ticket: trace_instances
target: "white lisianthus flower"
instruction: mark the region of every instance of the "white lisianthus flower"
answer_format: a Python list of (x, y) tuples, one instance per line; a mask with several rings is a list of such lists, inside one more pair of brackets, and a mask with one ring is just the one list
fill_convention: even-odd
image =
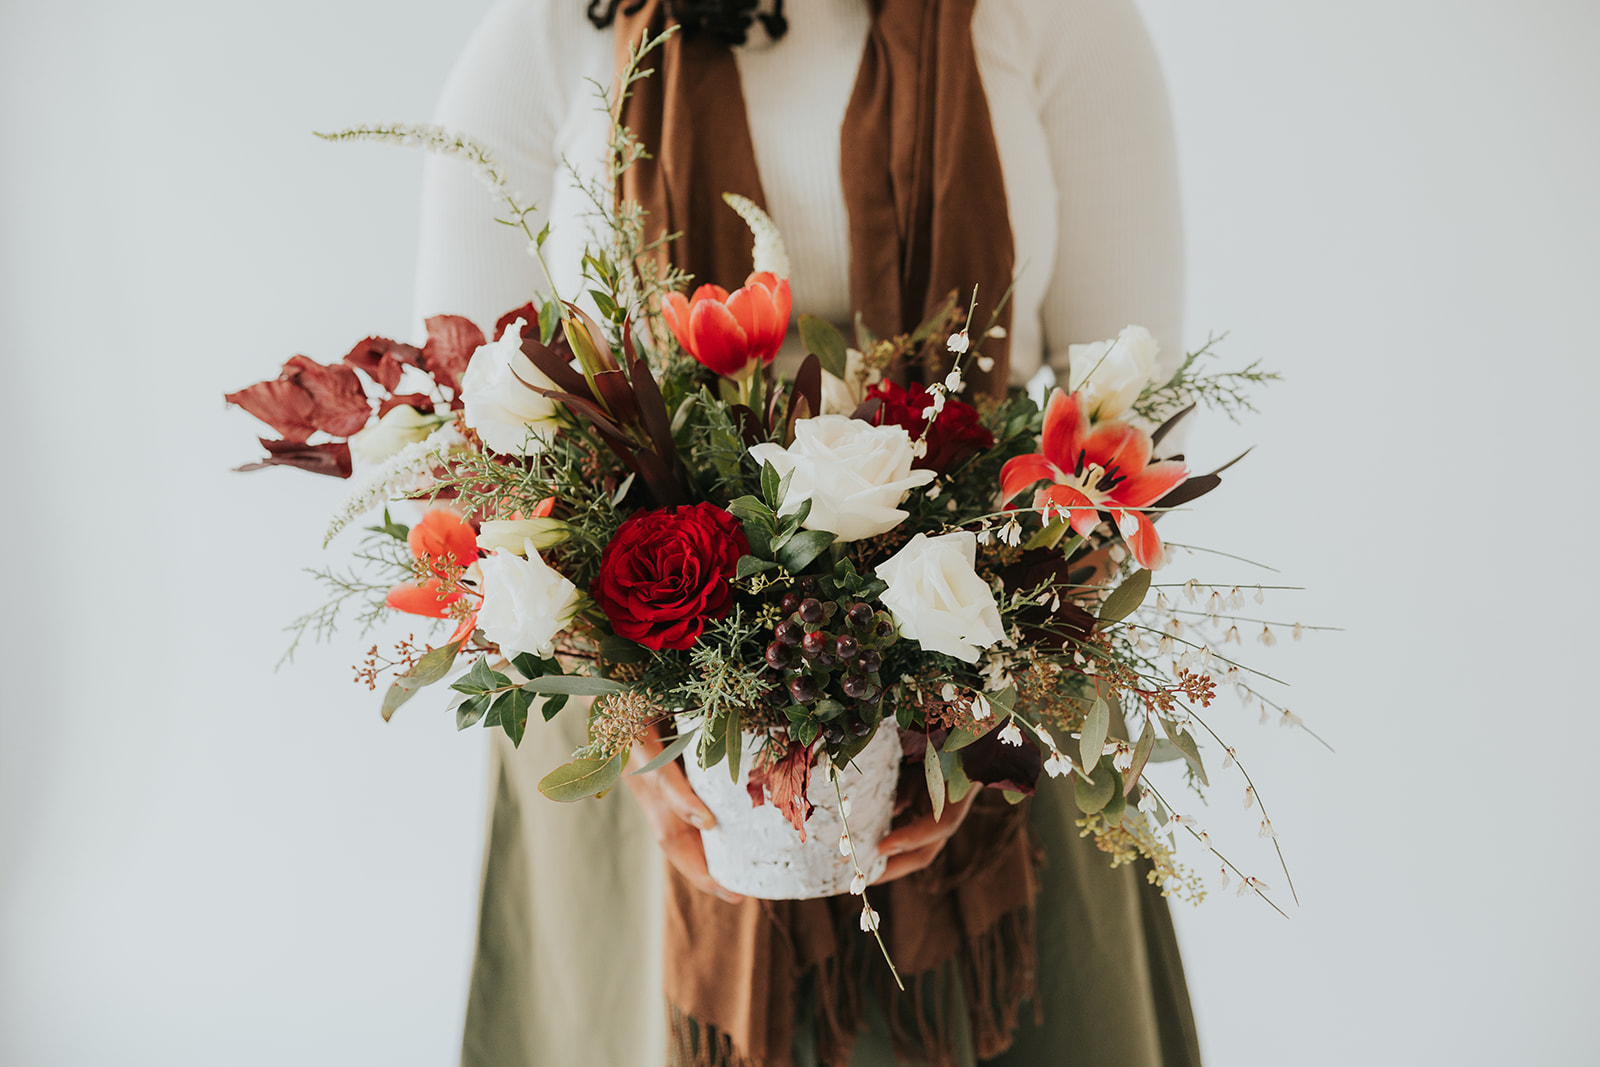
[(901, 635), (917, 641), (925, 649), (947, 654), (973, 664), (982, 652), (1003, 640), (1006, 634), (990, 586), (975, 572), (976, 538), (972, 532), (962, 531), (930, 538), (919, 533), (896, 554), (875, 568), (875, 574), (889, 586), (879, 597), (894, 619)]
[(519, 554), (524, 554), (525, 543), (531, 543), (536, 549), (545, 549), (565, 542), (570, 535), (570, 529), (565, 522), (556, 519), (535, 517), (530, 519), (504, 520), (488, 520), (481, 523), (477, 539), (478, 548), (491, 552), (500, 549)]
[(1130, 325), (1122, 330), (1116, 339), (1087, 344), (1070, 345), (1068, 349), (1070, 391), (1083, 393), (1090, 416), (1098, 420), (1115, 418), (1129, 409), (1146, 387), (1154, 382), (1158, 371), (1159, 346), (1148, 330), (1141, 326)]
[(812, 507), (803, 527), (832, 532), (842, 543), (885, 534), (908, 516), (898, 506), (912, 489), (926, 484), (937, 476), (933, 470), (911, 468), (914, 457), (910, 436), (902, 426), (877, 426), (841, 415), (823, 415), (795, 422), (795, 441), (786, 449), (773, 442), (758, 444), (749, 450), (758, 463), (770, 462), (781, 476), (794, 472), (780, 509), (789, 512), (808, 499)]
[(550, 442), (557, 429), (558, 403), (529, 389), (525, 383), (554, 390), (555, 386), (521, 351), (523, 320), (519, 319), (507, 327), (498, 341), (483, 344), (475, 351), (462, 378), (463, 419), (493, 451), (505, 454), (526, 455), (538, 448), (537, 442)]
[(478, 626), (508, 656), (525, 652), (545, 657), (554, 653), (554, 638), (569, 623), (577, 608), (580, 595), (573, 583), (544, 563), (531, 539), (523, 544), (524, 557), (502, 549), (478, 561), (482, 577), (483, 603), (478, 615)]
[(370, 466), (380, 464), (410, 445), (428, 438), (446, 419), (437, 415), (427, 415), (408, 405), (397, 405), (377, 420), (350, 437), (348, 443), (354, 456)]

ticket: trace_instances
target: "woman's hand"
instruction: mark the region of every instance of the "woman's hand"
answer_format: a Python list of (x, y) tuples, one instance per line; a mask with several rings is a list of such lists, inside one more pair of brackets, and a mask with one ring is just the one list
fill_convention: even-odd
[(946, 802), (941, 818), (936, 820), (930, 811), (895, 829), (883, 838), (879, 845), (879, 854), (891, 857), (884, 871), (872, 884), (879, 884), (897, 879), (926, 868), (958, 829), (970, 810), (979, 788), (975, 784), (960, 802)]
[(623, 778), (640, 805), (667, 859), (690, 884), (729, 903), (740, 903), (745, 898), (717, 884), (708, 873), (700, 831), (715, 826), (715, 818), (689, 785), (680, 765), (673, 761), (647, 774), (634, 774), (661, 753), (663, 747), (657, 727), (651, 727), (633, 746)]

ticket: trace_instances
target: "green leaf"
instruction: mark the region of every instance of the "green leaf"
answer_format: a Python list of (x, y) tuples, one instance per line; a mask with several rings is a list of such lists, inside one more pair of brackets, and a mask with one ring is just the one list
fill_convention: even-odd
[(727, 720), (724, 715), (711, 720), (702, 728), (697, 749), (697, 758), (701, 767), (710, 768), (725, 757), (727, 745)]
[(1092, 814), (1102, 811), (1116, 793), (1116, 783), (1114, 774), (1107, 768), (1095, 765), (1095, 775), (1092, 781), (1080, 775), (1076, 777), (1075, 800), (1078, 807), (1084, 814)]
[[(562, 307), (555, 299), (551, 298), (543, 301), (539, 310), (541, 343), (547, 346), (551, 343), (555, 331), (559, 326), (562, 315)], [(541, 238), (548, 234), (549, 227), (548, 222), (541, 234)]]
[(792, 537), (777, 554), (777, 561), (792, 574), (799, 574), (835, 541), (835, 535), (829, 531), (819, 530), (806, 530)]
[(1126, 807), (1125, 795), (1122, 789), (1120, 776), (1111, 771), (1113, 790), (1113, 795), (1101, 810), (1101, 815), (1110, 826), (1120, 826)]
[(610, 789), (621, 776), (625, 755), (619, 754), (608, 759), (580, 758), (557, 768), (545, 776), (538, 784), (538, 790), (553, 801), (573, 802), (604, 793)]
[(1102, 626), (1121, 621), (1139, 607), (1145, 599), (1151, 584), (1151, 571), (1140, 568), (1131, 574), (1118, 585), (1106, 599), (1099, 616), (1099, 622)]
[(1124, 796), (1129, 795), (1138, 782), (1144, 768), (1147, 763), (1154, 748), (1156, 740), (1154, 727), (1147, 722), (1135, 746), (1132, 761), (1124, 785)]
[(1203, 785), (1209, 785), (1195, 739), (1186, 731), (1181, 730), (1175, 722), (1163, 716), (1160, 721), (1169, 739), (1190, 763)]
[(1003, 789), (1002, 794), (1007, 803), (1014, 806), (1020, 803), (1026, 798), (1026, 794), (1018, 791)]
[(582, 696), (595, 696), (628, 691), (628, 686), (610, 679), (594, 676), (572, 675), (547, 675), (529, 681), (521, 687), (526, 692), (544, 694), (562, 694)]
[(633, 641), (617, 635), (606, 636), (600, 643), (599, 650), (600, 657), (609, 662), (621, 664), (644, 662), (650, 658), (649, 650)]
[(946, 754), (952, 754), (971, 744), (984, 735), (987, 731), (980, 728), (972, 728), (962, 725), (951, 729), (945, 739), (941, 751)]
[(617, 305), (609, 293), (600, 290), (592, 289), (589, 292), (602, 316), (612, 321), (618, 321), (619, 317)]
[(840, 379), (845, 378), (848, 366), (846, 341), (842, 333), (831, 323), (816, 316), (804, 313), (798, 316), (799, 331), (806, 351), (817, 356), (824, 371)]
[(730, 708), (727, 716), (725, 749), (731, 782), (737, 783), (742, 752), (743, 741), (738, 708)]
[(495, 706), (499, 712), (500, 724), (515, 747), (519, 746), (525, 731), (529, 708), (533, 700), (533, 695), (522, 689), (513, 689), (501, 694), (495, 701)]
[(536, 237), (535, 243), (536, 249), (541, 249), (550, 234), (551, 228), (551, 221), (547, 220), (546, 224), (543, 226)]
[(683, 732), (640, 769), (631, 774), (635, 776), (649, 773), (659, 769), (678, 758), (696, 739), (699, 727), (692, 727)]
[(545, 673), (544, 666), (545, 661), (530, 653), (523, 652), (510, 657), (510, 664), (526, 679), (531, 679)]
[(1029, 541), (1023, 546), (1025, 550), (1030, 550), (1042, 548), (1055, 548), (1070, 529), (1070, 524), (1057, 520), (1043, 527), (1031, 537)]
[(409, 527), (404, 524), (393, 522), (389, 511), (386, 507), (383, 514), (383, 523), (378, 526), (366, 527), (368, 531), (389, 536), (398, 541), (407, 541), (409, 534)]
[(784, 480), (770, 461), (764, 461), (761, 468), (760, 477), (762, 493), (766, 506), (775, 514), (781, 506), (781, 488)]
[(933, 812), (936, 823), (941, 818), (946, 799), (946, 785), (938, 752), (934, 748), (930, 738), (926, 742), (924, 761), (925, 779), (933, 807)]
[(798, 738), (802, 745), (809, 746), (815, 739), (819, 731), (818, 724), (808, 719), (797, 727)]
[(452, 684), (450, 688), (456, 691), (469, 694), (476, 694), (503, 688), (512, 684), (506, 675), (491, 670), (488, 666), (488, 656), (484, 655), (475, 661), (468, 673)]
[(1086, 769), (1094, 767), (1100, 761), (1109, 728), (1109, 707), (1103, 699), (1096, 697), (1086, 717), (1080, 736), (1080, 764)]
[(960, 803), (975, 786), (966, 774), (962, 759), (957, 752), (942, 752), (939, 757), (947, 787), (948, 799), (953, 803)]
[(543, 719), (548, 722), (565, 706), (569, 698), (567, 694), (557, 694), (546, 697), (540, 704), (540, 709)]
[(762, 500), (754, 496), (747, 495), (736, 498), (728, 504), (727, 509), (731, 514), (745, 522), (756, 521), (763, 523), (770, 528), (775, 527), (776, 513)]
[(780, 565), (776, 561), (764, 560), (752, 555), (744, 555), (739, 558), (736, 567), (735, 579), (742, 580), (766, 571), (778, 569)]
[(381, 709), (383, 720), (389, 721), (394, 711), (407, 701), (419, 690), (443, 678), (451, 669), (461, 642), (456, 641), (429, 651), (423, 655), (411, 669), (395, 679), (385, 696)]
[(456, 722), (458, 730), (463, 730), (477, 723), (484, 715), (490, 703), (490, 698), (485, 695), (475, 695), (464, 700), (456, 708)]

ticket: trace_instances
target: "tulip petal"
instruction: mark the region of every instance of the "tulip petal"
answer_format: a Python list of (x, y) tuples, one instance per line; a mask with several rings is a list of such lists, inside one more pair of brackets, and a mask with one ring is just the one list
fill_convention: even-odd
[(1097, 424), (1083, 437), (1080, 446), (1086, 454), (1086, 461), (1110, 472), (1113, 468), (1124, 477), (1131, 477), (1145, 470), (1151, 451), (1150, 438), (1145, 432), (1125, 422), (1111, 421)]
[(662, 299), (661, 307), (662, 315), (681, 348), (687, 353), (692, 350), (689, 328), (690, 305), (688, 299), (681, 293), (673, 292), (665, 295)]
[(1179, 460), (1167, 460), (1152, 464), (1116, 487), (1111, 496), (1117, 503), (1130, 508), (1142, 508), (1154, 502), (1187, 479), (1189, 472), (1185, 464)]
[(1088, 422), (1080, 393), (1067, 394), (1057, 387), (1052, 393), (1047, 404), (1041, 440), (1041, 453), (1065, 473), (1075, 469), (1083, 435)]
[(1058, 509), (1066, 509), (1068, 513), (1067, 519), (1075, 533), (1087, 538), (1099, 523), (1099, 510), (1094, 501), (1075, 487), (1068, 485), (1055, 485), (1041, 490), (1035, 497), (1035, 506), (1043, 506), (1046, 502)]
[(1001, 472), (1002, 505), (1007, 503), (1026, 489), (1041, 480), (1055, 481), (1059, 476), (1059, 470), (1039, 453), (1016, 456), (1007, 461)]
[(730, 296), (726, 306), (745, 332), (750, 357), (768, 361), (775, 355), (782, 342), (785, 325), (779, 321), (770, 290), (759, 285), (743, 287)]
[(1124, 538), (1131, 549), (1138, 564), (1148, 570), (1158, 570), (1163, 564), (1165, 555), (1162, 542), (1153, 522), (1147, 516), (1140, 514), (1137, 527), (1130, 536)]
[(747, 336), (734, 316), (724, 304), (710, 300), (698, 300), (698, 292), (690, 311), (691, 354), (697, 360), (722, 377), (733, 377), (746, 367), (749, 360)]

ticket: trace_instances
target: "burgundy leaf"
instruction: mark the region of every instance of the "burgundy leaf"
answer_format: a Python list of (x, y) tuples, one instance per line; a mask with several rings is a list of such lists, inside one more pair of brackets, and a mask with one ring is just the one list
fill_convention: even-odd
[(261, 382), (225, 396), (226, 401), (237, 405), (273, 428), (287, 441), (303, 442), (316, 428), (313, 418), (316, 404), (310, 392), (293, 380), (281, 377), (274, 380)]
[(806, 839), (805, 822), (813, 810), (807, 794), (812, 764), (810, 749), (791, 738), (784, 756), (772, 763), (752, 767), (747, 788), (756, 807), (761, 803), (759, 790), (764, 790), (771, 803), (787, 818), (799, 833), (802, 842)]
[[(821, 412), (821, 364), (817, 355), (811, 354), (802, 363), (795, 376), (785, 422), (785, 444), (792, 439), (793, 425), (799, 419), (813, 416)], [(806, 406), (804, 412), (799, 409), (803, 402)]]
[(422, 351), (413, 346), (374, 336), (362, 340), (344, 357), (343, 362), (364, 372), (386, 391), (391, 392), (398, 386), (406, 365), (418, 366)]
[(302, 355), (295, 355), (284, 366), (284, 376), (292, 379), (310, 394), (315, 404), (311, 417), (316, 428), (336, 437), (347, 437), (364, 428), (372, 413), (371, 404), (354, 369), (341, 363), (326, 367)]
[(453, 408), (459, 406), (460, 379), (472, 355), (485, 341), (482, 331), (468, 319), (455, 315), (438, 315), (426, 319), (428, 338), (422, 352), (422, 366), (441, 385), (449, 389), (457, 399), (451, 404)]
[(525, 322), (519, 336), (525, 341), (531, 338), (537, 340), (540, 335), (540, 323), (538, 312), (530, 301), (519, 308), (508, 312), (499, 318), (496, 323), (493, 336), (497, 340), (502, 337), (506, 329), (512, 325), (519, 318)]
[(535, 338), (523, 340), (521, 351), (541, 372), (565, 392), (578, 395), (593, 396), (587, 380), (581, 373), (570, 366), (570, 350), (561, 337), (559, 346), (545, 346)]
[(434, 405), (432, 398), (420, 393), (393, 395), (382, 402), (377, 412), (379, 419), (394, 408), (402, 405), (409, 406), (423, 414), (433, 413)]
[(266, 459), (238, 467), (237, 471), (245, 472), (264, 469), (270, 466), (283, 465), (340, 478), (349, 478), (352, 470), (349, 446), (344, 442), (330, 442), (314, 445), (293, 441), (260, 439), (260, 443), (268, 450), (269, 455)]

